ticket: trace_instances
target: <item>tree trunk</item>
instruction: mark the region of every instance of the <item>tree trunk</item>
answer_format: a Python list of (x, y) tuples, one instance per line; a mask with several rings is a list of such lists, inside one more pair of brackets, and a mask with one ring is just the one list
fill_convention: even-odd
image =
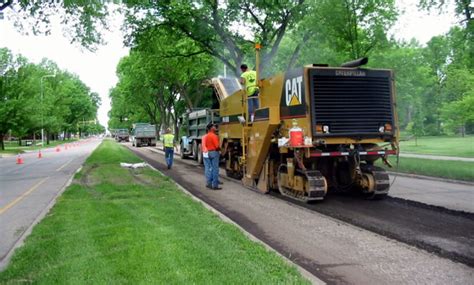
[(177, 122), (177, 120), (174, 120), (174, 127), (176, 140), (179, 142), (180, 133), (179, 130)]
[(161, 139), (160, 138), (160, 132), (162, 125), (161, 123), (157, 122), (156, 126), (157, 130), (157, 140)]
[(412, 113), (413, 109), (412, 106), (408, 106), (407, 111), (407, 117), (406, 122), (408, 123), (412, 121)]
[(5, 135), (4, 134), (0, 134), (0, 148), (1, 150), (5, 150), (4, 139)]
[(20, 136), (18, 139), (19, 148), (20, 146), (21, 148), (21, 141), (22, 141)]

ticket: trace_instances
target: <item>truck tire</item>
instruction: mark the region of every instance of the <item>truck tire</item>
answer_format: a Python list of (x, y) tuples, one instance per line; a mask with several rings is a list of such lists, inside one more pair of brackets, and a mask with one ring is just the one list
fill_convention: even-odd
[(185, 154), (184, 148), (184, 144), (182, 141), (180, 144), (180, 157), (181, 159), (185, 159), (189, 156)]
[(195, 140), (194, 139), (192, 146), (192, 156), (191, 156), (193, 160), (197, 160), (198, 158), (198, 150), (199, 152), (198, 142)]
[(203, 163), (203, 153), (201, 148), (201, 144), (199, 144), (198, 147), (197, 159), (198, 163), (202, 165)]

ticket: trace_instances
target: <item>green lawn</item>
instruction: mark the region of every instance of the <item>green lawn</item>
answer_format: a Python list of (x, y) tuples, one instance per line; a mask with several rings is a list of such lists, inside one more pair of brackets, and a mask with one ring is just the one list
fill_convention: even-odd
[[(27, 150), (36, 150), (41, 148), (41, 146), (40, 145), (24, 146), (19, 146), (17, 141), (13, 141), (11, 142), (4, 142), (5, 144), (5, 150), (0, 150), (0, 153), (22, 153)], [(74, 142), (78, 140), (76, 139), (72, 139), (70, 140), (64, 140), (50, 141), (50, 145), (45, 145), (45, 148), (54, 147), (61, 144)], [(41, 141), (40, 139), (37, 143), (38, 143), (42, 142)]]
[(42, 222), (36, 226), (24, 245), (17, 250), (8, 268), (0, 274), (0, 283), (81, 284), (279, 284), (295, 284), (308, 283), (294, 267), (290, 266), (274, 253), (268, 251), (262, 246), (251, 241), (234, 226), (225, 222), (183, 193), (169, 179), (150, 169), (132, 170), (120, 168), (118, 162), (139, 162), (138, 158), (125, 148), (107, 139), (87, 160), (81, 172), (76, 175), (73, 183), (58, 200), (56, 205)]
[(452, 161), (445, 161), (402, 157), (400, 157), (398, 168), (396, 166), (396, 156), (390, 156), (389, 159), (393, 166), (393, 168), (388, 168), (379, 160), (375, 163), (389, 171), (397, 171), (405, 173), (417, 174), (429, 176), (446, 178), (458, 180), (474, 181), (474, 162)]
[(426, 137), (421, 137), (417, 139), (417, 146), (414, 138), (408, 141), (404, 141), (400, 142), (400, 148), (402, 152), (408, 153), (427, 154), (449, 156), (470, 157), (474, 157), (474, 136), (470, 135), (465, 137), (450, 137), (446, 136)]

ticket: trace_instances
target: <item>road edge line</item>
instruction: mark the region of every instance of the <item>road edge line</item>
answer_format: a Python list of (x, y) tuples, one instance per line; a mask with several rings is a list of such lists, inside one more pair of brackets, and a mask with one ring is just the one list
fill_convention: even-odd
[(55, 204), (58, 197), (62, 195), (62, 194), (71, 184), (74, 178), (75, 174), (81, 171), (83, 165), (80, 166), (71, 176), (61, 189), (57, 193), (54, 197), (35, 219), (29, 227), (24, 231), (20, 237), (12, 247), (4, 258), (4, 259), (0, 261), (0, 272), (4, 271), (7, 267), (16, 249), (20, 247), (24, 244), (24, 240), (30, 235), (34, 227), (48, 214), (51, 209)]
[(300, 273), (313, 284), (326, 284), (326, 283), (310, 272), (277, 251), (269, 245), (263, 241), (259, 239), (249, 232), (243, 228), (224, 214), (213, 207), (204, 201), (195, 196), (181, 185), (171, 178), (165, 174), (148, 163), (147, 162), (148, 167), (159, 173), (164, 176), (169, 178), (182, 192), (189, 196), (194, 200), (202, 204), (205, 208), (209, 210), (218, 216), (222, 220), (227, 223), (231, 224), (238, 228), (243, 234), (251, 240), (260, 244), (264, 246), (268, 250), (273, 252), (283, 259), (286, 263), (292, 266), (295, 266)]

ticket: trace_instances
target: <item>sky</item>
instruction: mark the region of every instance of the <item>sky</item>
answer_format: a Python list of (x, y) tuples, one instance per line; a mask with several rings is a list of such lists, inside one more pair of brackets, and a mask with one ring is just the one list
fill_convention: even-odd
[[(109, 89), (115, 86), (118, 80), (115, 73), (116, 67), (120, 59), (128, 54), (128, 48), (123, 47), (123, 36), (119, 29), (120, 19), (115, 19), (115, 28), (109, 33), (104, 34), (104, 38), (107, 44), (98, 47), (97, 51), (93, 53), (82, 48), (76, 44), (71, 44), (67, 38), (63, 36), (63, 32), (57, 20), (52, 21), (52, 33), (48, 36), (23, 35), (14, 28), (12, 23), (5, 18), (0, 20), (0, 47), (7, 47), (15, 54), (21, 54), (26, 57), (32, 62), (39, 63), (45, 57), (57, 63), (61, 69), (77, 74), (84, 83), (101, 96), (102, 104), (98, 113), (99, 122), (107, 127), (108, 117), (107, 113), (110, 109), (110, 100), (108, 96)], [(405, 40), (416, 39), (423, 45), (434, 36), (446, 33), (456, 22), (452, 7), (446, 7), (448, 12), (441, 14), (434, 12), (429, 13), (417, 11), (416, 0), (396, 0), (398, 6), (406, 12), (399, 17), (397, 24), (390, 31), (396, 39)], [(4, 14), (15, 12), (8, 8)]]

